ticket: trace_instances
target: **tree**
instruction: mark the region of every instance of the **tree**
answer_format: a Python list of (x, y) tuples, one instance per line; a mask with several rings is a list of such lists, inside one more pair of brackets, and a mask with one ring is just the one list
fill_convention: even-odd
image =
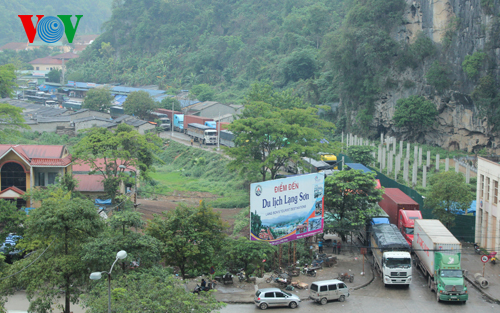
[(179, 100), (176, 99), (172, 97), (166, 97), (160, 102), (159, 107), (170, 110), (172, 110), (172, 106), (174, 111), (178, 111), (180, 112), (182, 110)]
[(150, 171), (154, 170), (153, 165), (155, 158), (154, 152), (159, 151), (160, 139), (152, 134), (141, 135), (130, 126), (125, 124), (119, 124), (115, 132), (102, 128), (92, 128), (75, 148), (74, 153), (75, 157), (84, 163), (89, 165), (93, 173), (97, 173), (103, 176), (103, 183), (106, 191), (113, 201), (116, 196), (118, 187), (121, 181), (127, 181), (124, 173), (125, 169), (119, 167), (123, 165), (126, 168), (134, 167), (143, 179), (148, 179)]
[(370, 146), (349, 146), (348, 149), (348, 154), (355, 162), (360, 163), (366, 166), (368, 166), (373, 163), (375, 159), (372, 154), (372, 153), (375, 149), (374, 147)]
[(131, 115), (133, 115), (141, 119), (147, 119), (149, 113), (156, 108), (156, 104), (152, 97), (145, 91), (135, 91), (130, 93), (125, 101), (123, 105), (125, 113)]
[(310, 106), (304, 102), (303, 99), (295, 95), (294, 94), (292, 89), (288, 89), (280, 92), (278, 91), (274, 91), (272, 87), (269, 82), (263, 81), (265, 82), (257, 82), (252, 84), (245, 99), (245, 105), (251, 104), (255, 102), (262, 102), (272, 105), (273, 110), (286, 109), (291, 109), (295, 108), (304, 109)]
[(347, 170), (338, 172), (334, 175), (328, 176), (325, 180), (325, 211), (329, 211), (332, 215), (336, 217), (333, 231), (338, 232), (344, 241), (348, 233), (361, 227), (365, 222), (374, 212), (373, 204), (382, 200), (383, 189), (376, 189), (375, 173), (365, 173), (360, 170)]
[(203, 270), (207, 271), (211, 265), (212, 257), (216, 255), (222, 246), (226, 235), (224, 231), (227, 227), (226, 223), (222, 220), (219, 213), (216, 213), (203, 202), (197, 207), (189, 207), (182, 205), (177, 206), (175, 210), (161, 213), (161, 215), (154, 215), (153, 220), (149, 221), (148, 225), (146, 229), (146, 233), (160, 240), (163, 244), (162, 251), (166, 264), (174, 265), (179, 267), (183, 278), (186, 278), (187, 270)]
[(463, 70), (466, 74), (468, 78), (472, 79), (476, 79), (478, 76), (481, 68), (483, 64), (483, 60), (488, 57), (485, 53), (481, 52), (475, 52), (471, 55), (469, 55), (465, 56), (464, 60), (462, 63), (462, 68)]
[(0, 65), (0, 98), (7, 98), (11, 96), (13, 92), (13, 87), (18, 86), (15, 82), (16, 78), (15, 72), (15, 68), (13, 64), (8, 64), (4, 65)]
[(65, 302), (62, 308), (65, 313), (70, 313), (70, 303), (77, 303), (80, 296), (83, 292), (83, 287), (88, 281), (88, 269), (82, 261), (82, 245), (94, 237), (98, 236), (104, 226), (104, 222), (98, 214), (92, 201), (78, 198), (71, 198), (71, 194), (58, 189), (51, 197), (43, 201), (41, 207), (31, 211), (27, 221), (25, 234), (23, 242), (29, 247), (35, 249), (34, 253), (27, 258), (17, 261), (10, 269), (10, 273), (15, 273), (24, 268), (21, 272), (10, 278), (8, 282), (10, 286), (24, 287), (30, 302), (29, 312), (49, 312), (51, 305), (55, 303), (61, 292), (64, 293)]
[(48, 73), (48, 77), (47, 81), (49, 82), (60, 83), (61, 81), (61, 79), (62, 71), (58, 69), (53, 69)]
[(195, 98), (201, 101), (212, 101), (214, 97), (215, 93), (213, 89), (207, 84), (198, 84), (200, 85), (195, 85), (191, 88), (190, 93), (191, 98)]
[(93, 111), (100, 111), (102, 112), (107, 110), (111, 106), (111, 102), (113, 98), (109, 89), (105, 88), (93, 88), (88, 91), (84, 100), (83, 107)]
[(0, 242), (3, 242), (9, 233), (14, 233), (23, 236), (24, 230), (25, 228), (21, 225), (23, 225), (26, 218), (26, 213), (22, 210), (18, 209), (14, 203), (10, 201), (4, 199), (0, 199)]
[(466, 183), (464, 176), (460, 173), (452, 171), (438, 173), (432, 176), (429, 181), (431, 186), (430, 191), (425, 201), (425, 206), (433, 208), (432, 213), (448, 228), (453, 226), (457, 212), (461, 210), (465, 212), (470, 206), (475, 197)]
[[(222, 308), (225, 304), (216, 300), (212, 293), (203, 293), (197, 295), (187, 291), (180, 281), (174, 278), (169, 269), (159, 266), (148, 269), (141, 269), (131, 272), (126, 275), (114, 275), (111, 282), (112, 306), (114, 312), (130, 313), (141, 312), (167, 312), (190, 313), (194, 312), (205, 313), (209, 313)], [(88, 294), (83, 297), (83, 302), (89, 310), (88, 313), (97, 313), (106, 312), (108, 307), (108, 284), (106, 280), (102, 279), (94, 284)]]
[(439, 93), (442, 93), (446, 89), (451, 86), (452, 82), (449, 78), (451, 74), (450, 70), (444, 65), (439, 63), (439, 61), (435, 61), (431, 66), (428, 71), (425, 77), (430, 85), (434, 86)]
[(261, 102), (255, 103), (246, 105), (241, 117), (229, 125), (229, 130), (235, 134), (235, 148), (225, 149), (226, 153), (233, 158), (229, 166), (242, 172), (259, 172), (262, 176), (262, 181), (266, 180), (267, 173), (271, 173), (271, 179), (275, 178), (278, 171), (290, 161), (296, 162), (303, 156), (314, 156), (327, 145), (320, 143), (322, 136), (321, 131), (331, 131), (335, 128), (333, 124), (319, 119), (315, 108), (300, 109), (296, 108), (290, 109), (273, 109), (272, 105)]
[(401, 99), (397, 100), (397, 106), (393, 117), (396, 127), (405, 127), (410, 138), (417, 139), (420, 134), (426, 131), (429, 127), (433, 125), (438, 114), (436, 107), (431, 101), (425, 100), (425, 97), (413, 95), (405, 99)]
[(252, 241), (244, 237), (237, 238), (239, 239), (229, 241), (226, 246), (224, 253), (225, 256), (230, 268), (242, 268), (248, 281), (248, 276), (252, 274), (259, 269), (262, 270), (264, 265), (263, 260), (269, 260), (277, 250), (276, 247), (264, 241)]
[[(0, 120), (3, 124), (2, 126), (3, 130), (8, 129), (12, 132), (17, 133), (19, 128), (25, 129), (29, 129), (29, 126), (25, 124), (25, 121), (22, 115), (23, 109), (4, 103), (0, 103)], [(4, 130), (0, 134), (0, 141), (5, 142), (6, 135)]]

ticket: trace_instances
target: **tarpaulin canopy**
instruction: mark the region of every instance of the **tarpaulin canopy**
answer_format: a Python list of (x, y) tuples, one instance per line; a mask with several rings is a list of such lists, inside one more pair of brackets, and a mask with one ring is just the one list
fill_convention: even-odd
[(95, 204), (102, 205), (111, 205), (112, 201), (111, 203), (111, 199), (102, 200), (100, 199), (96, 199), (95, 202)]
[(372, 226), (372, 230), (375, 241), (380, 249), (403, 250), (409, 250), (409, 246), (406, 240), (402, 235), (396, 225), (390, 224), (377, 224)]

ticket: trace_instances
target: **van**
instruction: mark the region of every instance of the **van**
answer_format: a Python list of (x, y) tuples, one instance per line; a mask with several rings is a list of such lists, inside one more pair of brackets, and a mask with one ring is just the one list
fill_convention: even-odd
[(347, 285), (342, 281), (335, 279), (333, 280), (328, 280), (313, 282), (311, 285), (309, 298), (324, 305), (330, 300), (338, 300), (341, 302), (345, 301), (346, 298), (349, 297), (349, 291)]

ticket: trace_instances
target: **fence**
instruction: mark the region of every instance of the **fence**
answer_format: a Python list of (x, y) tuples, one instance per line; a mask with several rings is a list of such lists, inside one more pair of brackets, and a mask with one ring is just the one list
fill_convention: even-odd
[[(437, 218), (432, 214), (432, 208), (428, 208), (424, 206), (424, 198), (416, 191), (407, 186), (401, 184), (381, 173), (369, 166), (366, 166), (375, 172), (381, 184), (385, 188), (398, 188), (419, 204), (423, 219), (433, 219)], [(454, 236), (461, 241), (474, 242), (475, 238), (475, 216), (460, 215), (456, 215), (455, 221), (455, 225), (449, 229)], [(341, 160), (343, 156), (345, 163), (355, 163), (347, 156), (339, 153), (339, 160)]]

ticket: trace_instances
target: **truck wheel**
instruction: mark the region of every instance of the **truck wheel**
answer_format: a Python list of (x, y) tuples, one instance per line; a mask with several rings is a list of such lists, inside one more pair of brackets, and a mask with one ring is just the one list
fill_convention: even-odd
[(440, 296), (438, 292), (437, 291), (436, 289), (436, 293), (437, 297), (436, 295), (437, 299), (438, 304), (440, 301)]
[(429, 274), (428, 279), (428, 288), (431, 289), (432, 292), (432, 286), (431, 277)]
[(323, 305), (327, 304), (327, 298), (322, 298), (320, 301), (321, 305)]
[(339, 298), (339, 302), (344, 302), (345, 300), (345, 296), (343, 295), (342, 294)]

